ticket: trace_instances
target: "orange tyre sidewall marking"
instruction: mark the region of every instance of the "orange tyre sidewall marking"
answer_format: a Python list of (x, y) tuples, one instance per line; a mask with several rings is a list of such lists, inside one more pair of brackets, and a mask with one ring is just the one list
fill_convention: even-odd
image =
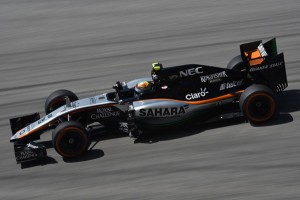
[[(250, 120), (254, 122), (263, 122), (268, 120), (272, 117), (275, 112), (275, 107), (276, 109), (274, 98), (270, 95), (266, 93), (263, 93), (259, 92), (251, 95), (246, 100), (246, 102), (244, 106), (243, 107), (243, 111), (249, 119)], [(253, 118), (249, 112), (249, 110), (245, 108), (249, 108), (249, 105), (253, 98), (256, 98), (258, 96), (263, 96), (268, 98), (269, 101), (270, 99), (271, 104), (271, 108), (269, 114), (268, 112), (268, 116), (262, 119), (259, 119)]]
[(64, 153), (63, 152), (60, 148), (60, 143), (61, 139), (66, 131), (74, 130), (79, 133), (85, 138), (84, 145), (86, 147), (88, 142), (87, 135), (80, 129), (76, 127), (68, 127), (66, 128), (59, 132), (59, 133), (56, 139), (55, 143), (56, 149), (59, 153), (65, 157), (73, 157), (78, 156), (84, 152), (85, 148), (83, 148), (80, 152), (70, 156), (71, 155), (68, 155)]

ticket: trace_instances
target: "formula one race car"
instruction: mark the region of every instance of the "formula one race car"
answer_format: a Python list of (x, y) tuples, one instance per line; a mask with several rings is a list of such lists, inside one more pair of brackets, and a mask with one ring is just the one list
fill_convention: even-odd
[(276, 112), (276, 106), (275, 95), (283, 90), (288, 86), (283, 52), (278, 55), (275, 38), (267, 42), (257, 41), (240, 45), (241, 54), (233, 58), (226, 68), (192, 64), (164, 68), (160, 63), (153, 63), (151, 77), (133, 80), (127, 83), (117, 82), (113, 87), (115, 91), (79, 100), (75, 94), (67, 90), (59, 90), (52, 93), (47, 99), (45, 105), (46, 116), (40, 118), (38, 113), (10, 119), (11, 128), (13, 135), (10, 140), (14, 145), (16, 159), (18, 163), (36, 159), (46, 156), (46, 148), (40, 143), (34, 141), (40, 139), (40, 135), (50, 129), (55, 129), (52, 133), (52, 143), (57, 153), (64, 157), (77, 157), (86, 152), (90, 144), (90, 137), (89, 128), (95, 123), (105, 127), (110, 130), (115, 128), (134, 137), (138, 137), (146, 130), (157, 127), (168, 127), (177, 125), (196, 118), (198, 122), (203, 123), (224, 118), (231, 118), (243, 115), (253, 124), (263, 123), (271, 119)]

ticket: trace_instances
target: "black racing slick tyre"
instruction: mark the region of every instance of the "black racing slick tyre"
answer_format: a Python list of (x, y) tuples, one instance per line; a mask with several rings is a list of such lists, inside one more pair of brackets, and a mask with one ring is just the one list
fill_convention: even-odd
[(229, 63), (227, 65), (227, 69), (229, 69), (237, 71), (241, 71), (245, 69), (245, 65), (243, 61), (241, 56), (239, 55), (231, 59)]
[(78, 97), (72, 92), (71, 91), (62, 89), (63, 90), (57, 90), (50, 94), (46, 100), (45, 105), (45, 113), (48, 114), (50, 113), (61, 106), (66, 104), (66, 100), (65, 97), (68, 97), (72, 103), (72, 101), (74, 101), (78, 100)]
[(52, 134), (52, 140), (53, 146), (57, 152), (59, 154), (64, 157), (68, 158), (72, 158), (77, 157), (85, 153), (87, 150), (90, 144), (90, 142), (88, 134), (86, 130), (80, 123), (73, 121), (67, 121), (58, 125), (55, 129)]
[(242, 94), (239, 103), (240, 104), (240, 108), (246, 118), (253, 124), (258, 124), (263, 123), (268, 121), (275, 115), (276, 111), (276, 102), (274, 94), (272, 90), (268, 87), (264, 85), (260, 85), (256, 84), (249, 86)]

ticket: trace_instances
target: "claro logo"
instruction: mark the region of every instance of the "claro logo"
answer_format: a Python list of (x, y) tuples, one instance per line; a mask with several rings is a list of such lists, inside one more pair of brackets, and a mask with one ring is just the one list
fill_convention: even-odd
[(206, 88), (202, 89), (204, 88), (200, 88), (200, 91), (197, 93), (193, 93), (187, 94), (185, 98), (188, 100), (200, 99), (201, 98), (205, 97), (207, 93), (208, 94), (209, 93)]
[(184, 71), (180, 71), (180, 77), (184, 77), (191, 76), (198, 74), (202, 74), (203, 73), (202, 68), (201, 66), (196, 68), (191, 68)]

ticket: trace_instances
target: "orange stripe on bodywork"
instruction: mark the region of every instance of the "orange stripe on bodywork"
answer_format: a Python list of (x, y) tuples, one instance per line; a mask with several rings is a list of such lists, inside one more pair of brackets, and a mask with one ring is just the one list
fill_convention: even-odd
[(194, 101), (189, 101), (179, 100), (164, 98), (151, 99), (143, 100), (138, 100), (141, 101), (158, 100), (162, 100), (171, 101), (180, 102), (189, 104), (198, 105), (209, 103), (210, 103), (222, 100), (228, 99), (236, 96), (243, 92), (244, 92), (244, 90), (240, 90), (242, 91), (239, 91), (233, 94), (228, 94), (217, 97), (212, 98), (204, 100)]

